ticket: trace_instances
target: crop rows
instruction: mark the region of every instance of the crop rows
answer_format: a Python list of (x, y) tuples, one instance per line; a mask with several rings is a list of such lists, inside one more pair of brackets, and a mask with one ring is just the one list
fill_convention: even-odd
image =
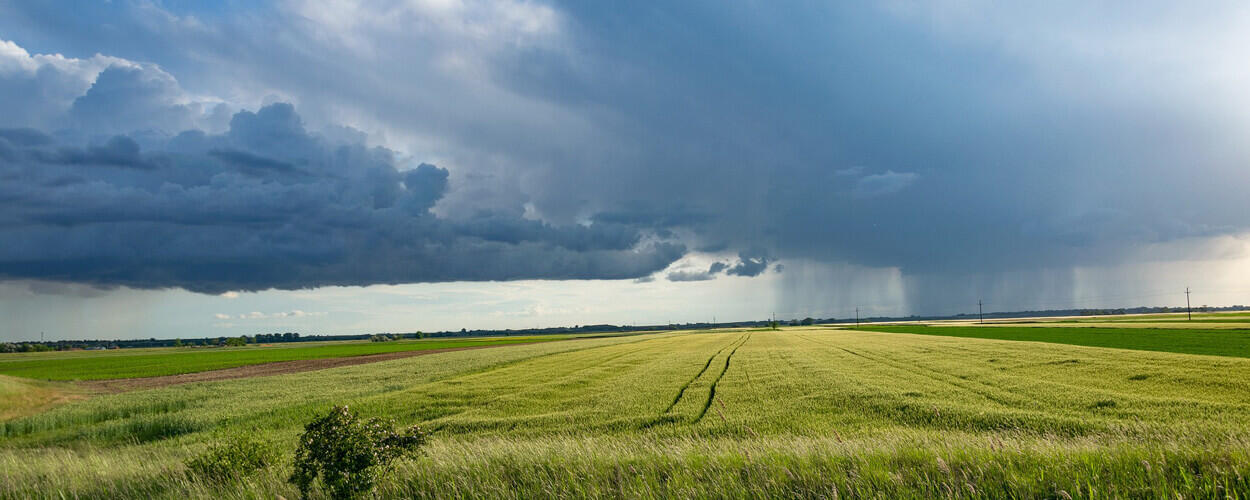
[(1080, 496), (1130, 496), (1160, 492), (1197, 496), (1246, 491), (1250, 468), (1250, 359), (1106, 349), (1054, 344), (812, 328), (749, 332), (672, 333), (457, 352), (278, 377), (197, 384), (95, 398), (0, 424), (0, 496), (141, 494), (145, 496), (293, 495), (279, 467), (239, 485), (200, 483), (180, 473), (184, 458), (226, 434), (248, 431), (289, 449), (302, 423), (334, 403), (435, 431), (426, 456), (402, 464), (383, 486), (383, 493), (410, 496), (706, 496), (712, 490), (731, 496), (929, 496)]

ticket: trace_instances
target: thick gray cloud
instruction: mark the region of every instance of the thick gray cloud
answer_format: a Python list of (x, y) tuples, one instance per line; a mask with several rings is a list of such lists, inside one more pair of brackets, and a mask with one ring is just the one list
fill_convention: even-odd
[(69, 111), (68, 121), (77, 129), (92, 133), (105, 133), (121, 131), (148, 130), (170, 134), (195, 127), (199, 118), (205, 114), (201, 104), (180, 102), (186, 96), (174, 77), (156, 67), (113, 65), (100, 72), (85, 94), (75, 99)]
[(707, 281), (716, 278), (713, 274), (706, 271), (679, 270), (667, 273), (666, 278), (668, 281), (677, 282)]
[(665, 267), (686, 252), (681, 245), (659, 241), (642, 242), (643, 232), (626, 225), (603, 223), (562, 227), (490, 212), (449, 222), (428, 212), (448, 189), (448, 171), (426, 163), (404, 171), (393, 151), (361, 144), (332, 145), (305, 131), (300, 118), (287, 103), (236, 113), (226, 134), (213, 135), (191, 130), (170, 138), (164, 148), (146, 152), (131, 138), (117, 135), (100, 144), (82, 147), (62, 145), (48, 135), (30, 129), (0, 130), (0, 203), (5, 207), (0, 222), (0, 278), (52, 280), (140, 288), (179, 287), (202, 292), (454, 280), (563, 279), (617, 279), (642, 277)]
[(738, 263), (726, 269), (725, 272), (730, 275), (744, 276), (751, 277), (757, 276), (768, 269), (769, 260), (767, 256), (761, 255), (751, 255), (745, 252), (740, 254)]
[[(319, 3), (297, 1), (236, 11), (129, 4), (93, 4), (70, 16), (54, 2), (0, 3), (0, 27), (36, 52), (62, 51), (85, 62), (98, 53), (151, 63), (118, 64), (114, 82), (147, 91), (107, 93), (151, 112), (150, 127), (120, 112), (114, 124), (102, 104), (57, 119), (74, 127), (106, 129), (72, 141), (70, 154), (42, 145), (45, 155), (91, 155), (87, 142), (105, 147), (111, 135), (124, 135), (143, 147), (147, 170), (167, 171), (193, 160), (246, 181), (276, 186), (303, 185), (319, 178), (293, 128), (273, 121), (252, 129), (251, 114), (224, 115), (199, 95), (228, 95), (234, 109), (250, 109), (273, 94), (296, 102), (309, 121), (324, 125), (344, 122), (387, 138), (386, 144), (447, 167), (444, 188), (433, 177), (373, 184), (374, 169), (361, 168), (352, 186), (383, 186), (367, 195), (372, 210), (431, 212), (458, 237), (520, 248), (532, 237), (579, 256), (671, 241), (714, 252), (749, 252), (721, 272), (754, 276), (776, 261), (799, 259), (901, 269), (917, 294), (929, 294), (961, 275), (1115, 263), (1141, 245), (1249, 231), (1245, 134), (1250, 133), (1250, 104), (1244, 97), (1247, 14), (1235, 2), (1193, 6), (1151, 1), (1128, 14), (1119, 7), (1060, 1), (1028, 6), (997, 4), (727, 4), (723, 2), (639, 3), (625, 9), (584, 2), (554, 3), (483, 0), (443, 9), (409, 1), (336, 10)], [(55, 109), (79, 108), (91, 80), (76, 93), (58, 90)], [(43, 116), (9, 124), (64, 137)], [(30, 88), (36, 56), (25, 55), (21, 80), (9, 89)], [(210, 132), (157, 140), (179, 122)], [(306, 208), (313, 200), (278, 197), (272, 203)], [(181, 169), (179, 182), (208, 182), (193, 169)], [(90, 179), (75, 171), (48, 183)], [(143, 167), (123, 174), (150, 183)], [(155, 70), (178, 77), (182, 94)], [(35, 154), (12, 146), (0, 155)]]

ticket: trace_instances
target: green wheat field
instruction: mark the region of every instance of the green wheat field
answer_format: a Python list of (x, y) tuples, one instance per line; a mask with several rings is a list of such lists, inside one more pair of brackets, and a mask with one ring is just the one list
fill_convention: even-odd
[[(1250, 495), (1250, 362), (1245, 330), (1145, 332), (1128, 323), (1122, 332), (1083, 331), (1089, 328), (959, 327), (800, 327), (775, 330), (723, 330), (572, 339), (451, 352), (294, 374), (188, 384), (114, 394), (85, 392), (72, 382), (49, 381), (122, 373), (135, 357), (102, 353), (84, 366), (84, 354), (0, 360), (0, 401), (7, 409), (0, 424), (0, 498), (297, 498), (289, 461), (303, 424), (337, 405), (431, 430), (431, 441), (419, 455), (402, 460), (374, 492), (381, 497), (448, 498), (1117, 498), (1245, 498)], [(285, 461), (242, 479), (214, 483), (188, 473), (185, 460), (239, 433), (257, 437), (284, 451)], [(1091, 347), (1071, 338), (1102, 334)], [(110, 373), (94, 364), (111, 362), (120, 367)]]

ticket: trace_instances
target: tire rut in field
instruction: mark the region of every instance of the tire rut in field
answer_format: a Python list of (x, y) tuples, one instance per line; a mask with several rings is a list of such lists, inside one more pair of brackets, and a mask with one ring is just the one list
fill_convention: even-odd
[(724, 366), (716, 379), (712, 382), (707, 399), (699, 415), (693, 420), (691, 424), (696, 424), (701, 421), (706, 414), (712, 404), (715, 397), (716, 389), (719, 382), (728, 370), (732, 358), (735, 352), (750, 339), (751, 334), (747, 333), (745, 338), (732, 350), (726, 358)]
[[(421, 386), (444, 383), (467, 377), (491, 372), (511, 367), (520, 364), (554, 356), (643, 343), (662, 339), (651, 337), (622, 343), (574, 349), (513, 360), (475, 370), (428, 382)], [(442, 425), (430, 425), (436, 420), (441, 420), (463, 414), (476, 408), (488, 405), (500, 399), (504, 395), (496, 395), (488, 399), (475, 401), (472, 405), (461, 405), (459, 409), (427, 419), (422, 419), (419, 423), (430, 427), (433, 432), (441, 429)], [(631, 354), (637, 354), (638, 350), (628, 350), (628, 351), (608, 356), (598, 361), (592, 366), (580, 368), (566, 374), (566, 376), (586, 371)]]
[(681, 387), (672, 401), (668, 406), (661, 414), (667, 414), (677, 405), (684, 395), (685, 391), (708, 370), (713, 360), (723, 351), (736, 343), (744, 337), (750, 334), (749, 333), (734, 340), (729, 344), (724, 346), (709, 357), (704, 367)]

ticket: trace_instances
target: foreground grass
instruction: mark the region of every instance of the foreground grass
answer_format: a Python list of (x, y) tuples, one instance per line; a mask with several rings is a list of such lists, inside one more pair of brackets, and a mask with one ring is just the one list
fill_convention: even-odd
[(303, 423), (338, 402), (370, 416), (383, 416), (433, 429), (433, 440), (424, 455), (402, 463), (379, 488), (383, 496), (494, 498), (577, 497), (593, 498), (834, 497), (1246, 497), (1250, 490), (1250, 359), (937, 336), (788, 328), (782, 331), (666, 334), (528, 345), (449, 353), (293, 375), (195, 384), (94, 398), (0, 424), (0, 498), (100, 497), (239, 498), (296, 496), (285, 480), (290, 464), (281, 464), (236, 481), (206, 482), (188, 476), (182, 462), (228, 434), (249, 433), (290, 451)]
[(1250, 357), (1250, 330), (1208, 329), (1185, 328), (1181, 329), (1147, 328), (1050, 327), (977, 326), (872, 325), (861, 327), (863, 331), (894, 333), (901, 333), (1004, 340), (1044, 342), (1099, 347), (1221, 356)]
[(354, 341), (327, 343), (311, 346), (292, 345), (254, 346), (231, 348), (166, 348), (129, 350), (121, 355), (96, 351), (75, 351), (67, 353), (42, 353), (38, 356), (0, 355), (0, 374), (43, 380), (98, 380), (183, 374), (273, 362), (333, 358), (399, 352), (543, 342), (568, 339), (568, 336), (545, 336), (440, 340), (425, 340), (382, 342)]
[[(432, 446), (423, 458), (401, 462), (376, 494), (384, 498), (1024, 498), (1243, 498), (1250, 489), (1250, 462), (1245, 443), (1225, 449), (1209, 449), (1100, 444), (1095, 442), (1024, 439), (986, 439), (962, 434), (940, 441), (903, 434), (896, 438), (842, 441), (826, 438), (777, 438), (644, 440), (555, 437), (538, 440), (445, 441)], [(82, 453), (45, 452), (34, 462), (0, 454), (1, 475), (35, 479), (0, 494), (15, 498), (58, 498), (68, 490), (71, 497), (128, 498), (298, 498), (298, 491), (284, 481), (287, 470), (277, 466), (245, 479), (225, 482), (203, 481), (180, 470), (178, 453), (125, 453), (113, 459), (84, 459)], [(59, 475), (45, 474), (53, 466)]]

